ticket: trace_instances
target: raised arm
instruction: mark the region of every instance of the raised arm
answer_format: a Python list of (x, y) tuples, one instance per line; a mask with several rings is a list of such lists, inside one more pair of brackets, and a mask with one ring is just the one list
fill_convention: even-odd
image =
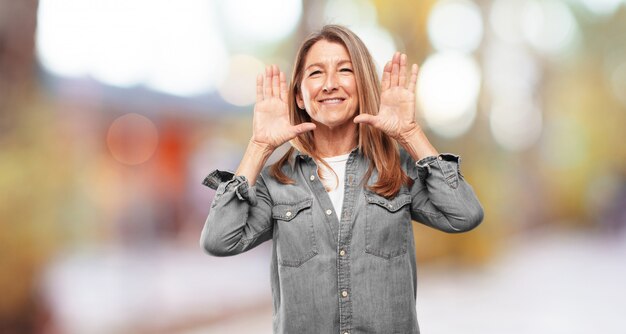
[(381, 99), (378, 115), (361, 114), (354, 118), (354, 123), (364, 123), (378, 128), (394, 139), (416, 160), (437, 155), (437, 150), (433, 147), (416, 121), (415, 109), (415, 89), (417, 80), (418, 66), (413, 64), (409, 74), (407, 70), (407, 55), (396, 52), (391, 60), (385, 65), (381, 84)]
[(418, 68), (415, 63), (408, 72), (406, 55), (396, 52), (391, 60), (385, 65), (381, 85), (381, 103), (378, 115), (361, 114), (354, 118), (356, 123), (364, 123), (378, 128), (397, 141), (403, 148), (401, 154), (408, 174), (414, 181), (411, 191), (412, 199), (411, 207), (412, 218), (424, 224), (443, 231), (452, 233), (468, 231), (477, 226), (483, 220), (483, 210), (473, 190), (460, 173), (460, 157), (449, 154), (439, 154), (430, 142), (416, 121), (415, 112), (415, 89), (417, 80)]
[(294, 126), (289, 122), (288, 95), (285, 73), (280, 71), (276, 65), (267, 66), (265, 76), (261, 75), (257, 76), (256, 101), (253, 117), (253, 133), (243, 158), (235, 174), (245, 176), (250, 184), (254, 184), (261, 170), (269, 157), (275, 149), (284, 143), (294, 138), (301, 133), (315, 129), (315, 123), (302, 123)]
[(201, 235), (200, 244), (208, 253), (217, 256), (227, 256), (244, 252), (271, 238), (272, 234), (271, 208), (272, 200), (264, 181), (259, 175), (268, 158), (277, 147), (301, 133), (316, 128), (313, 123), (305, 123), (294, 126), (290, 124), (287, 100), (287, 86), (284, 72), (279, 71), (277, 65), (266, 67), (265, 75), (259, 75), (257, 79), (256, 100), (253, 118), (253, 134), (237, 171), (233, 173), (215, 170), (205, 179), (204, 184), (217, 190)]

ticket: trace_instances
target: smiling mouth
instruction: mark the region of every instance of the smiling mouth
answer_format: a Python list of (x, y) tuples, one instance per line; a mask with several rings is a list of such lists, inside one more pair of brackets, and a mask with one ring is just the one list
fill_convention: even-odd
[(323, 99), (319, 100), (320, 103), (325, 104), (339, 104), (346, 100), (344, 99), (346, 98), (325, 98), (327, 99)]

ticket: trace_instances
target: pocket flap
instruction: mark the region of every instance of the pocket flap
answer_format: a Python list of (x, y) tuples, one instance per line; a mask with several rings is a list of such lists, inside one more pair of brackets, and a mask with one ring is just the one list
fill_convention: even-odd
[(366, 192), (365, 197), (368, 203), (378, 205), (382, 207), (391, 212), (396, 212), (404, 206), (409, 203), (411, 203), (411, 198), (410, 194), (404, 193), (398, 194), (395, 198), (391, 199), (387, 199), (381, 196), (371, 192)]
[(311, 207), (312, 203), (312, 198), (308, 198), (295, 203), (278, 204), (272, 207), (272, 219), (278, 219), (286, 221), (289, 221), (298, 215), (299, 212), (307, 208)]

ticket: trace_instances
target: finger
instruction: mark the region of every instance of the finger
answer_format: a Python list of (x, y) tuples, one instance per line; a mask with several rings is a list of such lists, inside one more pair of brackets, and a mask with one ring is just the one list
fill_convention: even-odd
[(280, 72), (277, 65), (272, 65), (272, 96), (277, 97), (281, 96), (280, 95), (280, 85), (279, 74)]
[(295, 134), (294, 137), (303, 133), (314, 130), (316, 129), (316, 125), (314, 123), (306, 122), (305, 123), (301, 123), (297, 125), (293, 126), (293, 128), (292, 128)]
[(359, 115), (358, 115), (354, 118), (353, 122), (359, 124), (366, 124), (370, 125), (375, 126), (376, 120), (376, 116), (369, 114), (361, 114)]
[(415, 92), (416, 85), (418, 73), (418, 65), (413, 63), (411, 71), (411, 76), (409, 80), (407, 89), (411, 92)]
[(393, 57), (392, 63), (392, 67), (390, 85), (392, 87), (398, 86), (399, 78), (399, 70), (400, 56), (399, 52), (396, 52)]
[(256, 82), (256, 102), (260, 102), (263, 101), (263, 76), (262, 74), (258, 74)]
[(406, 87), (407, 80), (406, 65), (407, 58), (406, 54), (401, 54), (400, 60), (399, 77), (399, 86), (404, 87)]
[(383, 91), (387, 90), (390, 86), (391, 66), (391, 61), (387, 62), (384, 68), (381, 85), (382, 91)]
[(286, 76), (284, 72), (280, 72), (280, 96), (281, 100), (286, 102), (288, 98), (288, 92), (286, 80)]
[(272, 81), (271, 82), (272, 76), (272, 71), (270, 66), (266, 66), (265, 74), (264, 87), (264, 98), (266, 98), (266, 99), (271, 97), (272, 89), (271, 85)]

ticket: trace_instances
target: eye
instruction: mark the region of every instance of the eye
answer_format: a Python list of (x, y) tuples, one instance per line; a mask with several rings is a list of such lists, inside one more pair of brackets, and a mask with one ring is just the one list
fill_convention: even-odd
[(321, 74), (321, 71), (317, 70), (314, 71), (309, 74), (309, 76), (313, 76), (316, 75)]
[(339, 70), (341, 71), (339, 72), (353, 72), (351, 68), (343, 68)]

